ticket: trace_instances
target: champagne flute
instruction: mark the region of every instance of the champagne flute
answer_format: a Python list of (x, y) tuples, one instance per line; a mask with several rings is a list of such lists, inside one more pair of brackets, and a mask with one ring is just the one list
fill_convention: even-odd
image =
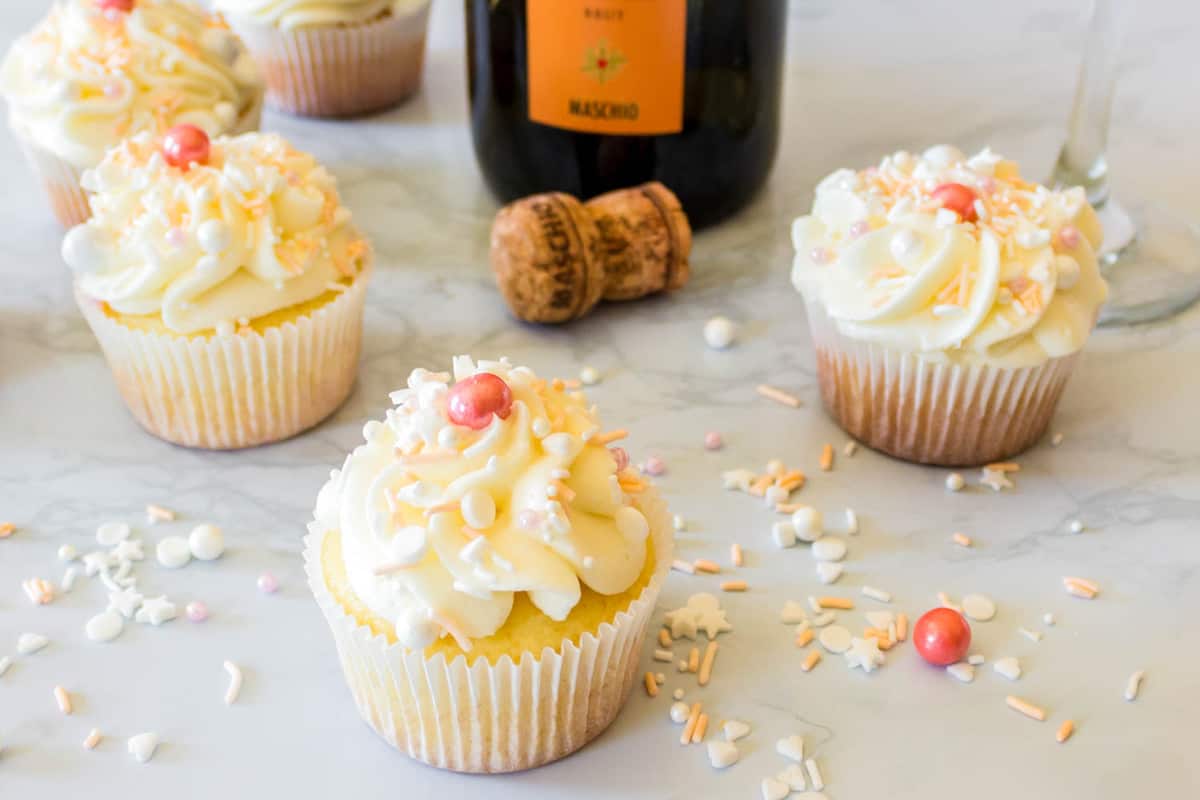
[(1110, 285), (1110, 296), (1100, 315), (1100, 325), (1128, 325), (1165, 318), (1181, 311), (1200, 299), (1200, 226), (1177, 218), (1161, 207), (1137, 202), (1129, 211), (1111, 195), (1106, 151), (1123, 19), (1119, 18), (1126, 0), (1093, 0), (1092, 13), (1066, 140), (1050, 181), (1055, 186), (1083, 186), (1104, 227), (1104, 239), (1099, 256), (1101, 269)]

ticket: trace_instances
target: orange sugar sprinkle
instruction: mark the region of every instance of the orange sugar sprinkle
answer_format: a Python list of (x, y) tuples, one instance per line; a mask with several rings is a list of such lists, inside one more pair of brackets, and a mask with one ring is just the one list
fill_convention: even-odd
[(950, 304), (953, 298), (957, 297), (958, 287), (962, 279), (960, 274), (955, 274), (951, 280), (940, 290), (936, 297), (937, 304)]
[(885, 652), (890, 650), (894, 646), (895, 642), (885, 635), (884, 637), (876, 639), (877, 646), (880, 650)]
[(829, 443), (825, 443), (822, 448), (819, 463), (820, 469), (827, 472), (831, 470), (833, 466), (834, 455), (833, 446)]
[(688, 718), (681, 735), (680, 744), (685, 745), (690, 744), (701, 715), (702, 703), (696, 702), (691, 707)]
[(744, 592), (749, 588), (745, 580), (733, 580), (728, 581), (722, 582), (719, 587), (723, 592)]
[(73, 705), (69, 693), (61, 686), (56, 686), (53, 691), (55, 699), (60, 710), (64, 715), (71, 715), (73, 712)]
[(822, 657), (820, 651), (816, 649), (812, 649), (809, 653), (801, 665), (801, 670), (807, 673), (811, 671), (820, 661)]
[(562, 480), (556, 479), (550, 484), (555, 488), (556, 492), (555, 497), (563, 500), (569, 503), (573, 501), (576, 497), (576, 492), (566, 485)]
[(558, 378), (554, 378), (551, 382), (551, 388), (555, 391), (560, 392), (565, 389), (565, 383), (562, 379)]
[(618, 480), (619, 487), (625, 492), (631, 494), (637, 494), (645, 491), (646, 487), (644, 483), (638, 481), (619, 479)]
[(699, 648), (694, 646), (690, 649), (688, 659), (688, 672), (695, 673), (698, 671), (700, 659), (700, 653)]
[(1012, 473), (1019, 472), (1021, 468), (1019, 464), (1015, 462), (996, 462), (985, 465), (985, 469), (1007, 473)]
[(696, 726), (691, 739), (691, 743), (696, 744), (703, 742), (708, 727), (709, 717), (707, 713), (701, 713), (698, 718)]
[(803, 507), (804, 507), (804, 504), (798, 503), (778, 503), (775, 507), (775, 512), (782, 514), (791, 514)]
[(629, 434), (628, 430), (623, 428), (604, 433), (598, 433), (592, 436), (588, 443), (603, 446), (622, 439), (626, 438)]
[(717, 641), (710, 641), (707, 646), (700, 665), (698, 676), (698, 683), (701, 687), (707, 685), (709, 682), (718, 647)]
[(664, 627), (659, 630), (658, 640), (662, 648), (670, 648), (673, 644), (673, 640), (668, 629)]
[(968, 273), (968, 263), (964, 261), (961, 268), (961, 278), (958, 289), (957, 298), (957, 305), (965, 307), (968, 299), (968, 294), (970, 286), (970, 277)]
[(963, 547), (971, 547), (972, 541), (968, 536), (960, 532), (957, 532), (952, 535), (952, 540), (957, 544)]
[(1072, 720), (1068, 719), (1061, 724), (1056, 733), (1055, 738), (1058, 743), (1063, 743), (1070, 739), (1074, 731), (1074, 724)]
[(754, 496), (759, 497), (764, 496), (768, 487), (772, 485), (774, 478), (769, 475), (761, 475), (755, 481), (751, 483), (748, 493)]
[(644, 676), (644, 683), (646, 694), (651, 698), (658, 696), (658, 685), (653, 672), (647, 671)]
[(713, 574), (719, 574), (721, 570), (720, 565), (713, 561), (706, 559), (698, 559), (693, 562), (694, 569), (698, 572)]
[(864, 638), (879, 637), (887, 638), (888, 634), (886, 631), (872, 627), (868, 627), (864, 629), (863, 636)]
[(855, 607), (854, 603), (851, 599), (831, 596), (824, 596), (817, 599), (818, 605), (823, 609), (853, 610)]
[(9, 538), (16, 530), (16, 525), (12, 522), (7, 521), (0, 523), (0, 539)]
[(756, 392), (761, 396), (792, 408), (799, 408), (801, 405), (801, 400), (796, 396), (776, 387), (766, 384), (759, 384), (756, 388)]
[(799, 476), (799, 477), (778, 483), (777, 486), (790, 494), (790, 493), (803, 488), (806, 480), (804, 476)]
[(735, 567), (739, 567), (743, 566), (744, 560), (744, 556), (742, 548), (739, 543), (732, 544), (730, 549), (732, 562)]
[(440, 626), (452, 637), (460, 649), (464, 652), (470, 652), (473, 646), (469, 637), (467, 637), (455, 619), (448, 615), (435, 613), (431, 617), (431, 621)]
[(792, 469), (780, 474), (775, 480), (775, 484), (781, 487), (788, 483), (798, 479), (802, 485), (806, 475), (800, 469)]
[(795, 643), (796, 647), (805, 647), (813, 640), (814, 636), (813, 632), (811, 628), (805, 628), (796, 636)]

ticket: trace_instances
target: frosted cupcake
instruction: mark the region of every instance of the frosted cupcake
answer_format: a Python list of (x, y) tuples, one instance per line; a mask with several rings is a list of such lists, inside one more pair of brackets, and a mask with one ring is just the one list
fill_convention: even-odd
[(620, 434), (606, 434), (582, 395), (505, 361), (476, 363), (464, 355), (454, 359), (454, 375), (414, 370), (383, 421), (366, 424), (365, 438), (320, 492), (305, 551), (310, 584), (332, 629), (347, 681), (363, 718), (393, 747), (429, 765), (466, 772), (503, 772), (531, 768), (565, 756), (595, 738), (613, 721), (635, 683), (638, 657), (649, 618), (672, 555), (672, 532), (665, 506), (628, 464), (623, 450), (605, 446)]
[(987, 150), (969, 159), (951, 146), (937, 146), (916, 157), (902, 151), (863, 171), (838, 170), (818, 185), (812, 214), (794, 221), (792, 233), (796, 254), (792, 280), (804, 297), (818, 359), (818, 372), (824, 404), (848, 433), (872, 447), (907, 460), (944, 465), (972, 465), (1009, 458), (1034, 444), (1045, 430), (1108, 291), (1096, 264), (1102, 230), (1080, 187), (1057, 192), (1021, 179), (1016, 165)]
[(300, 115), (334, 117), (361, 114), (393, 106), (412, 94), (420, 84), (430, 0), (214, 0), (214, 6), (223, 11), (258, 59), (266, 77), (270, 105)]
[(181, 125), (161, 137), (144, 132), (117, 146), (82, 181), (91, 195), (92, 218), (68, 232), (61, 249), (75, 276), (76, 299), (103, 349), (124, 400), (137, 420), (153, 434), (180, 445), (217, 449), (241, 448), (287, 438), (318, 423), (343, 403), (356, 378), (364, 299), (370, 268), (370, 249), (340, 201), (333, 177), (309, 155), (293, 148), (278, 135), (251, 133), (211, 140), (196, 127)]
[(66, 227), (86, 220), (90, 209), (80, 183), (81, 171), (97, 165), (107, 150), (126, 137), (145, 131), (161, 134), (176, 123), (193, 123), (213, 136), (257, 129), (263, 92), (257, 68), (241, 43), (220, 20), (193, 4), (176, 0), (59, 0), (35, 29), (12, 44), (0, 70), (0, 91), (8, 102), (10, 125), (36, 174), (47, 190), (55, 216)]

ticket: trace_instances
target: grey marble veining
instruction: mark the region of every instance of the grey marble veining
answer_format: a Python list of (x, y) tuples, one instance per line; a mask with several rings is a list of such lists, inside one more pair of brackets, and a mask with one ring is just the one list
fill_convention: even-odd
[[(864, 450), (826, 476), (815, 470), (820, 444), (845, 440), (818, 408), (812, 356), (800, 302), (787, 286), (788, 222), (806, 209), (814, 181), (838, 165), (872, 162), (885, 151), (947, 140), (972, 149), (987, 143), (1024, 161), (1033, 176), (1048, 171), (1064, 127), (1081, 41), (1084, 2), (969, 4), (809, 1), (793, 4), (784, 142), (772, 182), (746, 214), (696, 238), (693, 283), (674, 296), (609, 307), (566, 329), (533, 328), (513, 322), (496, 294), (486, 264), (487, 230), (496, 205), (481, 186), (466, 130), (460, 6), (441, 0), (434, 13), (428, 75), (421, 96), (393, 113), (352, 123), (315, 122), (268, 115), (264, 123), (318, 154), (339, 176), (345, 197), (381, 254), (366, 317), (366, 347), (358, 390), (330, 422), (292, 442), (242, 453), (216, 454), (175, 449), (144, 434), (124, 411), (94, 340), (74, 307), (54, 225), (11, 140), (0, 141), (0, 469), (0, 518), (17, 521), (21, 532), (0, 544), (0, 655), (13, 652), (20, 631), (42, 631), (54, 642), (0, 679), (0, 797), (413, 797), (578, 798), (757, 797), (759, 780), (784, 768), (773, 741), (798, 731), (820, 760), (831, 798), (1189, 797), (1200, 795), (1200, 770), (1191, 745), (1200, 698), (1195, 614), (1200, 605), (1200, 427), (1193, 422), (1200, 392), (1200, 311), (1155, 327), (1095, 334), (1054, 423), (1066, 441), (1025, 455), (1015, 492), (944, 492), (944, 471), (905, 465)], [(303, 583), (299, 541), (319, 485), (413, 366), (445, 366), (458, 352), (510, 356), (549, 375), (571, 376), (588, 363), (606, 376), (591, 392), (609, 422), (630, 427), (635, 457), (660, 454), (670, 467), (659, 485), (690, 525), (678, 544), (683, 556), (723, 559), (733, 538), (747, 547), (747, 594), (723, 597), (735, 626), (719, 654), (713, 684), (702, 692), (668, 668), (667, 692), (651, 703), (638, 690), (612, 729), (577, 756), (531, 773), (491, 779), (457, 776), (423, 768), (386, 749), (356, 717), (323, 622)], [(720, 469), (761, 463), (778, 456), (811, 472), (804, 499), (828, 510), (853, 505), (863, 519), (838, 591), (856, 594), (863, 583), (886, 588), (911, 615), (935, 604), (935, 593), (987, 592), (1001, 607), (995, 621), (975, 625), (977, 653), (1019, 656), (1027, 674), (1010, 685), (984, 667), (972, 685), (960, 685), (902, 647), (876, 675), (849, 672), (834, 656), (806, 676), (777, 611), (819, 589), (806, 551), (774, 551), (767, 534), (773, 517), (749, 498), (719, 491)], [(1187, 3), (1146, 2), (1131, 25), (1114, 119), (1112, 164), (1125, 197), (1152, 197), (1199, 221), (1197, 148), (1200, 112), (1184, 82), (1193, 70), (1200, 14)], [(133, 625), (108, 646), (86, 642), (82, 624), (104, 603), (101, 585), (87, 581), (50, 607), (31, 608), (18, 587), (30, 575), (59, 579), (58, 545), (90, 546), (96, 524), (111, 518), (134, 522), (149, 545), (202, 519), (223, 525), (231, 548), (223, 560), (168, 573), (149, 560), (138, 569), (145, 592), (206, 601), (213, 617), (201, 627), (181, 619), (156, 630)], [(716, 775), (700, 747), (681, 749), (665, 711), (676, 685), (704, 701), (714, 717), (751, 721), (740, 765)], [(700, 328), (716, 312), (744, 324), (738, 347), (718, 354), (704, 348)], [(46, 3), (23, 0), (4, 5), (0, 41), (30, 27)], [(156, 729), (166, 742), (153, 762), (139, 767), (124, 751), (125, 738)], [(752, 385), (766, 379), (799, 393), (804, 409), (778, 408), (754, 396)], [(1067, 597), (1058, 584), (1063, 574), (1086, 574), (1104, 587), (1092, 604)], [(1053, 717), (1040, 725), (1003, 708), (1010, 691), (1045, 705)], [(674, 575), (662, 601), (669, 608), (716, 580)], [(223, 707), (226, 657), (247, 668), (241, 702)], [(150, 501), (180, 509), (186, 521), (147, 528), (140, 511)], [(1049, 611), (1059, 619), (1038, 645), (1018, 635)], [(76, 714), (62, 718), (50, 694), (57, 683), (76, 693)], [(1120, 698), (1132, 670), (1148, 671), (1142, 698), (1130, 705)], [(259, 595), (254, 578), (268, 569), (282, 580), (279, 595)], [(1052, 731), (1068, 715), (1079, 725), (1075, 740), (1058, 747)], [(717, 454), (700, 447), (707, 429), (721, 430), (730, 445)], [(109, 736), (95, 753), (79, 747), (92, 726)], [(964, 551), (948, 543), (952, 531), (968, 531), (978, 546)], [(1088, 526), (1081, 536), (1065, 531), (1075, 517)]]

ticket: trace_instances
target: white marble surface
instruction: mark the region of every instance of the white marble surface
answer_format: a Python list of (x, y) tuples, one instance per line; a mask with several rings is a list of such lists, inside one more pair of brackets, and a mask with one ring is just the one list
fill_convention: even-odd
[[(837, 165), (864, 163), (891, 149), (949, 139), (971, 148), (987, 143), (1026, 160), (1031, 174), (1048, 170), (1064, 126), (1085, 3), (1014, 0), (984, 14), (973, 4), (814, 1), (793, 6), (785, 143), (769, 190), (738, 220), (696, 238), (693, 283), (673, 297), (606, 309), (567, 329), (516, 325), (504, 311), (486, 268), (486, 232), (495, 206), (480, 184), (466, 133), (459, 4), (441, 0), (434, 18), (429, 72), (422, 96), (393, 114), (351, 124), (265, 119), (329, 162), (381, 255), (367, 314), (365, 355), (359, 389), (332, 421), (293, 442), (248, 452), (220, 455), (176, 449), (145, 435), (124, 411), (95, 343), (72, 304), (55, 228), (11, 141), (0, 142), (5, 191), (0, 204), (0, 515), (21, 527), (0, 548), (0, 655), (12, 652), (20, 631), (45, 632), (54, 642), (0, 679), (0, 797), (95, 797), (757, 797), (759, 780), (782, 769), (774, 739), (800, 731), (823, 766), (830, 798), (1191, 797), (1200, 795), (1200, 769), (1192, 742), (1200, 699), (1197, 632), (1200, 495), (1200, 311), (1159, 327), (1096, 334), (1055, 421), (1067, 440), (1026, 455), (1015, 492), (943, 491), (944, 471), (908, 466), (865, 451), (823, 476), (814, 469), (820, 444), (843, 438), (817, 406), (812, 358), (800, 305), (787, 286), (787, 222), (804, 208), (815, 180)], [(712, 686), (702, 691), (669, 671), (667, 690), (683, 685), (718, 718), (744, 718), (755, 726), (739, 765), (715, 775), (700, 747), (682, 749), (666, 716), (669, 690), (652, 703), (638, 690), (613, 728), (577, 756), (531, 773), (497, 778), (461, 777), (424, 768), (388, 750), (355, 716), (321, 617), (303, 585), (299, 541), (318, 486), (412, 367), (437, 366), (463, 351), (508, 355), (545, 373), (571, 376), (585, 362), (605, 371), (593, 393), (610, 422), (629, 425), (635, 456), (659, 453), (671, 467), (660, 486), (692, 526), (679, 538), (682, 556), (724, 558), (731, 540), (744, 542), (751, 592), (724, 598), (737, 629), (724, 640)], [(814, 473), (803, 498), (825, 508), (853, 505), (864, 519), (839, 590), (854, 594), (864, 582), (889, 589), (911, 614), (933, 604), (935, 591), (988, 593), (1000, 604), (996, 621), (976, 626), (977, 652), (1021, 657), (1027, 675), (1012, 686), (984, 668), (973, 685), (960, 685), (901, 647), (882, 671), (867, 677), (830, 658), (808, 676), (776, 615), (782, 602), (817, 590), (809, 554), (769, 546), (770, 515), (748, 498), (719, 491), (719, 469), (781, 457)], [(1190, 3), (1145, 3), (1133, 23), (1115, 116), (1112, 161), (1123, 192), (1158, 197), (1199, 220), (1194, 62), (1200, 15)], [(132, 627), (110, 645), (87, 643), (82, 624), (104, 601), (100, 584), (81, 580), (73, 593), (45, 609), (30, 607), (17, 584), (29, 576), (60, 577), (54, 550), (64, 542), (88, 549), (97, 523), (113, 518), (134, 521), (148, 544), (173, 529), (140, 524), (146, 502), (169, 504), (193, 521), (214, 520), (226, 528), (231, 550), (222, 561), (170, 573), (149, 561), (138, 569), (145, 590), (208, 602), (213, 618), (201, 627), (180, 619), (159, 629)], [(717, 312), (744, 322), (744, 340), (728, 353), (704, 349), (701, 323)], [(124, 738), (150, 728), (165, 741), (155, 761), (140, 767), (124, 751)], [(46, 3), (5, 3), (0, 41), (30, 26)], [(768, 404), (750, 391), (763, 378), (794, 390), (806, 401), (798, 412)], [(1096, 602), (1073, 601), (1059, 587), (1063, 574), (1085, 574), (1104, 586)], [(1046, 705), (1053, 721), (1038, 724), (1004, 708), (1009, 691)], [(247, 667), (242, 701), (224, 707), (226, 657)], [(668, 606), (717, 580), (675, 575), (663, 599)], [(1020, 637), (1017, 626), (1038, 627), (1046, 610), (1060, 619), (1039, 645)], [(1140, 667), (1149, 677), (1136, 704), (1120, 699), (1127, 675)], [(76, 692), (76, 714), (61, 717), (50, 694), (57, 683)], [(253, 583), (264, 569), (280, 576), (280, 594), (260, 596)], [(713, 455), (699, 445), (707, 429), (723, 430), (730, 447)], [(1058, 747), (1053, 730), (1068, 715), (1079, 723), (1075, 740)], [(111, 737), (89, 754), (79, 744), (93, 725)], [(979, 546), (966, 552), (947, 542), (952, 530), (969, 531)], [(1076, 516), (1088, 525), (1082, 536), (1064, 532)]]

